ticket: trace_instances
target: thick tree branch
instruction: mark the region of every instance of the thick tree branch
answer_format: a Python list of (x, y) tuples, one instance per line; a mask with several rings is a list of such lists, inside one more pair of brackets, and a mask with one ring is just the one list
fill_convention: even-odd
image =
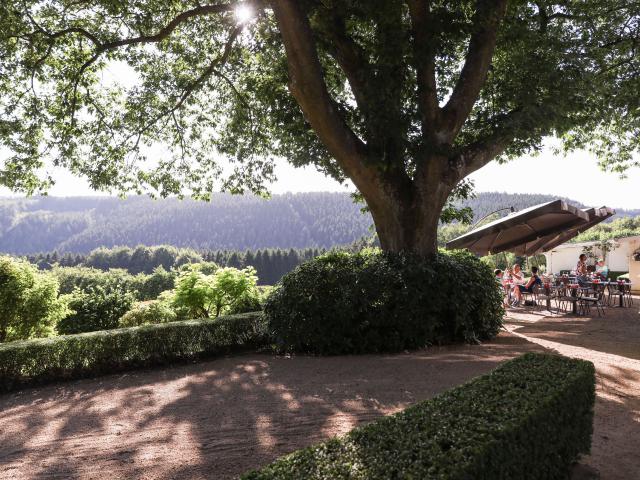
[(433, 29), (429, 27), (430, 0), (407, 0), (412, 26), (414, 66), (417, 74), (417, 86), (419, 101), (419, 106), (422, 118), (422, 130), (427, 139), (434, 131), (435, 123), (439, 112), (435, 68), (435, 40), (433, 36)]
[(459, 132), (471, 111), (484, 84), (495, 48), (498, 28), (506, 10), (507, 0), (477, 0), (476, 12), (474, 16), (474, 32), (471, 37), (464, 65), (449, 100), (443, 109), (443, 120), (439, 134), (443, 143), (451, 143)]
[(333, 43), (326, 45), (330, 55), (334, 57), (340, 67), (345, 73), (359, 109), (367, 116), (369, 101), (368, 101), (370, 86), (373, 79), (373, 73), (364, 51), (347, 35), (344, 19), (339, 16), (335, 11), (331, 11), (322, 26)]
[(552, 115), (542, 105), (529, 105), (524, 107), (517, 108), (504, 115), (499, 124), (492, 132), (482, 139), (470, 144), (450, 160), (451, 167), (457, 172), (458, 179), (462, 179), (489, 163), (504, 152), (520, 133), (536, 128), (539, 131), (544, 128), (545, 124)]
[(272, 5), (287, 54), (289, 74), (289, 88), (300, 106), (306, 118), (332, 156), (334, 157), (363, 194), (368, 198), (367, 191), (371, 189), (376, 177), (375, 171), (365, 165), (366, 147), (348, 126), (340, 114), (334, 101), (328, 93), (308, 18), (296, 0), (272, 0)]

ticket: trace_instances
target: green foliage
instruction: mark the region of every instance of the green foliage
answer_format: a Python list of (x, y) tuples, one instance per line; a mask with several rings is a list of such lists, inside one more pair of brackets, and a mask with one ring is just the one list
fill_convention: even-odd
[(366, 250), (358, 254), (332, 252), (304, 264), (283, 277), (266, 302), (265, 313), (279, 350), (331, 354), (392, 351), (420, 348), (433, 343), (470, 342), (492, 338), (498, 333), (503, 316), (502, 297), (497, 287), (491, 270), (474, 256), (464, 252), (442, 252), (427, 260), (412, 255), (383, 253), (373, 250)]
[[(0, 140), (11, 153), (0, 172), (1, 184), (27, 192), (48, 188), (51, 179), (39, 177), (43, 150), (52, 152), (56, 161), (74, 172), (88, 176), (95, 189), (150, 190), (166, 195), (188, 191), (205, 198), (218, 185), (230, 191), (265, 192), (265, 183), (273, 177), (273, 158), (284, 157), (296, 165), (313, 164), (340, 180), (346, 175), (312, 130), (288, 89), (288, 67), (279, 24), (268, 4), (253, 4), (258, 13), (241, 34), (231, 6), (215, 13), (192, 2), (141, 0), (136, 2), (96, 0), (80, 2), (6, 0), (0, 7)], [(369, 161), (382, 169), (389, 165), (410, 176), (419, 169), (426, 150), (435, 149), (441, 155), (470, 145), (505, 143), (507, 157), (538, 149), (546, 135), (562, 136), (568, 148), (591, 145), (608, 160), (604, 163), (619, 170), (637, 163), (632, 154), (637, 147), (638, 103), (634, 29), (629, 27), (635, 17), (634, 5), (622, 0), (591, 0), (549, 3), (511, 2), (496, 31), (496, 50), (489, 48), (491, 67), (484, 75), (481, 46), (473, 49), (463, 78), (480, 84), (471, 113), (454, 139), (441, 147), (420, 130), (432, 128), (437, 138), (439, 122), (420, 122), (424, 114), (424, 64), (434, 71), (435, 105), (445, 105), (459, 81), (472, 35), (485, 29), (486, 13), (471, 0), (434, 3), (424, 34), (429, 40), (422, 43), (411, 35), (416, 29), (402, 1), (386, 0), (372, 4), (361, 1), (303, 2), (331, 101), (349, 129), (366, 142)], [(129, 82), (101, 80), (114, 61), (127, 68)], [(146, 162), (149, 145), (165, 144), (169, 152), (157, 162)], [(221, 156), (235, 160), (227, 172), (215, 160)], [(348, 63), (341, 54), (345, 46), (350, 54)]]
[(0, 342), (47, 336), (52, 334), (57, 323), (69, 313), (65, 300), (58, 298), (58, 282), (51, 275), (38, 272), (35, 267), (26, 262), (0, 255)]
[(135, 300), (134, 296), (130, 293), (122, 290), (116, 289), (109, 290), (102, 287), (90, 287), (83, 291), (77, 289), (69, 295), (68, 300), (69, 308), (73, 311), (70, 315), (58, 322), (56, 329), (62, 335), (111, 329), (117, 328), (119, 320), (126, 312), (130, 310)]
[(530, 353), (506, 363), (490, 373), (396, 414), (356, 429), (344, 436), (287, 455), (260, 470), (245, 474), (241, 480), (373, 480), (406, 479), (436, 480), (501, 479), (559, 480), (568, 478), (571, 465), (580, 455), (590, 452), (595, 396), (595, 371), (592, 363), (551, 355)]
[(58, 280), (60, 284), (60, 292), (63, 294), (71, 294), (77, 289), (84, 291), (94, 288), (101, 288), (107, 291), (116, 290), (135, 291), (139, 285), (134, 276), (121, 269), (114, 269), (107, 272), (94, 268), (78, 267), (57, 267), (52, 269), (52, 273)]
[(188, 264), (201, 262), (203, 257), (192, 249), (182, 249), (166, 245), (150, 247), (140, 245), (135, 248), (123, 247), (107, 248), (103, 247), (93, 250), (84, 261), (85, 266), (106, 270), (119, 268), (124, 269), (133, 274), (142, 273), (151, 273), (160, 268), (166, 271)]
[(229, 313), (232, 314), (236, 314), (259, 311), (263, 310), (266, 301), (272, 290), (272, 287), (266, 286), (258, 286), (260, 287), (250, 289), (237, 300), (230, 308)]
[[(168, 302), (161, 300), (150, 300), (152, 301), (139, 302), (134, 305), (132, 309), (127, 312), (119, 319), (118, 324), (119, 328), (139, 326), (148, 324), (167, 323), (179, 320), (177, 313)], [(256, 311), (260, 309), (255, 309), (251, 311)]]
[(464, 179), (456, 186), (449, 196), (447, 201), (440, 215), (440, 222), (444, 224), (449, 224), (455, 222), (459, 222), (465, 225), (473, 223), (474, 213), (473, 209), (467, 206), (459, 206), (460, 202), (468, 200), (475, 197), (473, 180)]
[(138, 281), (137, 290), (137, 297), (141, 300), (147, 300), (156, 299), (162, 292), (173, 289), (177, 275), (174, 271), (167, 271), (161, 266), (157, 266), (150, 275), (139, 274), (135, 277)]
[(249, 267), (241, 270), (229, 267), (219, 269), (212, 275), (207, 275), (202, 272), (197, 263), (193, 267), (181, 273), (176, 282), (176, 287), (173, 293), (173, 305), (177, 308), (182, 308), (187, 310), (192, 318), (218, 316), (230, 310), (233, 311), (237, 304), (248, 302), (251, 297), (256, 297), (257, 277), (253, 268)]
[(173, 271), (169, 272), (160, 267), (156, 268), (151, 275), (142, 274), (132, 275), (121, 269), (114, 269), (103, 271), (95, 268), (77, 267), (56, 267), (52, 271), (60, 283), (60, 291), (64, 294), (70, 294), (76, 290), (87, 291), (93, 289), (101, 289), (106, 292), (117, 291), (129, 292), (139, 301), (149, 300), (157, 298), (162, 292), (173, 288), (177, 274)]
[(0, 345), (0, 391), (8, 391), (27, 385), (52, 381), (105, 374), (137, 367), (168, 364), (173, 362), (232, 353), (261, 347), (265, 342), (265, 331), (260, 315), (256, 313), (223, 317), (213, 320), (194, 320), (103, 331), (9, 343)]
[(203, 261), (196, 264), (185, 264), (181, 266), (178, 270), (180, 272), (190, 272), (196, 270), (201, 273), (205, 275), (212, 275), (221, 267), (214, 262), (207, 262)]
[(607, 246), (607, 240), (612, 240), (616, 238), (622, 238), (632, 236), (640, 235), (640, 216), (634, 217), (626, 217), (618, 218), (610, 222), (605, 223), (601, 223), (593, 227), (579, 235), (572, 242), (598, 241)]

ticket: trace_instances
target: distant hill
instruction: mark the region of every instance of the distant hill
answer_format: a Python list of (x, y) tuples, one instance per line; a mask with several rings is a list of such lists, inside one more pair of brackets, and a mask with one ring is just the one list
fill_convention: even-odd
[[(465, 201), (462, 205), (471, 207), (474, 212), (474, 222), (488, 214), (498, 209), (513, 206), (516, 210), (520, 210), (535, 205), (555, 200), (562, 198), (571, 204), (581, 208), (596, 206), (599, 207), (603, 205), (585, 205), (578, 201), (566, 198), (543, 194), (514, 194), (494, 192), (483, 192), (477, 194), (476, 198)], [(626, 209), (618, 208), (614, 205), (606, 205), (606, 206), (615, 208), (617, 213), (616, 217), (625, 216), (630, 216), (634, 217), (640, 215), (640, 209)], [(506, 211), (505, 215), (510, 212)]]
[[(360, 212), (361, 205), (356, 205), (346, 193), (301, 193), (277, 195), (268, 200), (250, 196), (215, 195), (210, 203), (173, 199), (153, 200), (144, 196), (121, 199), (109, 197), (37, 197), (28, 199), (0, 198), (0, 251), (15, 254), (58, 251), (63, 252), (86, 253), (100, 246), (170, 245), (206, 250), (226, 249), (233, 250), (253, 250), (261, 248), (325, 248), (348, 244), (370, 234), (371, 217)], [(550, 195), (510, 194), (490, 192), (481, 194), (464, 203), (473, 209), (477, 220), (495, 209), (512, 206), (519, 209), (558, 198)], [(640, 210), (618, 210), (619, 215), (640, 216)]]
[(264, 248), (300, 248), (311, 247), (328, 248), (335, 245), (348, 244), (370, 233), (371, 218), (360, 212), (361, 205), (356, 205), (348, 195), (332, 193), (304, 193), (298, 194), (275, 195), (269, 200), (251, 196), (215, 195), (210, 203), (173, 199), (154, 200), (143, 196), (124, 199), (88, 197), (13, 199), (0, 199), (0, 251), (17, 254), (51, 251), (86, 253), (100, 246), (125, 246), (170, 244), (179, 247), (190, 247), (198, 249), (229, 249), (240, 250)]

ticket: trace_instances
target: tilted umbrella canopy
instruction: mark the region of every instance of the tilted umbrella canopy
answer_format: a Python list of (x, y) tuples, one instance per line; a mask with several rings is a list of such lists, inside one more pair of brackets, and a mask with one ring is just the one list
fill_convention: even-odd
[(558, 234), (588, 223), (591, 219), (588, 213), (562, 200), (556, 200), (550, 202), (534, 206), (511, 214), (474, 230), (447, 243), (446, 247), (450, 249), (466, 248), (478, 255), (484, 255), (510, 251), (523, 254), (527, 250), (532, 248), (532, 244), (547, 236)]
[(572, 239), (583, 232), (616, 214), (615, 210), (604, 206), (599, 208), (591, 208), (583, 210), (589, 215), (590, 219), (586, 224), (579, 225), (564, 232), (554, 235), (550, 235), (541, 239), (540, 243), (533, 253), (527, 253), (530, 255), (548, 251)]

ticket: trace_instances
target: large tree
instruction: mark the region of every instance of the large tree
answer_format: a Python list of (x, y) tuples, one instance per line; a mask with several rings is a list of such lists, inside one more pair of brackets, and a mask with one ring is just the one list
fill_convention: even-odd
[[(382, 247), (392, 251), (409, 250), (425, 255), (435, 251), (437, 225), (443, 209), (450, 215), (450, 195), (466, 191), (465, 177), (494, 159), (504, 159), (539, 148), (545, 135), (561, 136), (567, 148), (590, 146), (599, 152), (604, 165), (619, 171), (633, 164), (638, 117), (637, 48), (640, 5), (633, 0), (538, 0), (270, 0), (245, 2), (180, 0), (4, 0), (0, 8), (0, 137), (6, 153), (0, 172), (0, 183), (29, 193), (47, 187), (48, 179), (39, 175), (45, 158), (87, 177), (95, 188), (125, 191), (155, 190), (164, 195), (182, 192), (205, 197), (219, 183), (225, 190), (262, 192), (273, 173), (273, 158), (283, 157), (296, 165), (313, 164), (338, 180), (351, 179), (371, 211)], [(230, 168), (219, 162), (227, 157)]]

